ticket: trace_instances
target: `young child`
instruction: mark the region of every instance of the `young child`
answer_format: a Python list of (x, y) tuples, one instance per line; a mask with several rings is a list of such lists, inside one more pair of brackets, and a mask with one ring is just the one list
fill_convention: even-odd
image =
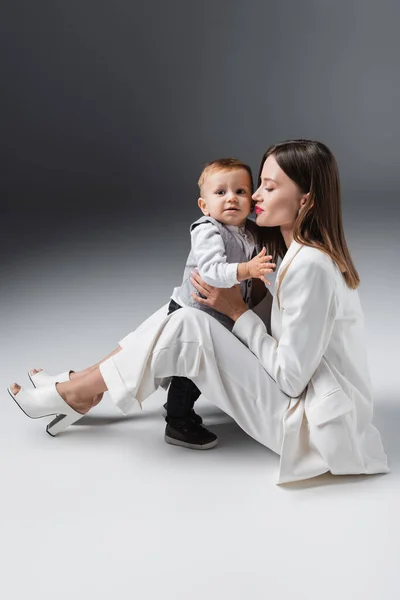
[[(197, 266), (200, 275), (206, 283), (215, 287), (231, 287), (239, 283), (243, 299), (248, 305), (251, 301), (252, 278), (258, 278), (267, 283), (265, 274), (276, 266), (268, 262), (272, 257), (265, 255), (265, 247), (260, 251), (256, 224), (247, 218), (252, 209), (253, 180), (251, 170), (249, 166), (234, 158), (225, 158), (208, 163), (203, 170), (198, 181), (200, 192), (198, 205), (204, 215), (190, 226), (191, 248), (185, 267), (182, 284), (179, 288), (174, 288), (169, 307), (168, 315), (184, 306), (191, 306), (207, 312), (214, 317), (223, 325), (231, 330), (234, 323), (230, 318), (211, 308), (196, 302), (192, 296), (192, 292), (198, 293), (190, 281), (191, 273)], [(171, 444), (197, 449), (207, 449), (217, 445), (217, 436), (203, 427), (201, 417), (194, 412), (193, 407), (201, 392), (191, 380), (184, 377), (173, 376), (168, 391), (167, 403), (163, 406), (167, 412), (166, 420), (165, 441)]]

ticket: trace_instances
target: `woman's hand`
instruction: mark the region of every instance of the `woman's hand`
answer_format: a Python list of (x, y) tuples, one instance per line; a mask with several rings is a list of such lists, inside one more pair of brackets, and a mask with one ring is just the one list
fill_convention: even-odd
[(192, 270), (192, 276), (190, 280), (192, 284), (205, 298), (202, 298), (192, 291), (192, 297), (199, 303), (210, 307), (226, 315), (235, 321), (245, 312), (249, 309), (243, 300), (241, 295), (240, 286), (236, 285), (230, 288), (217, 288), (207, 284), (200, 276), (198, 272)]

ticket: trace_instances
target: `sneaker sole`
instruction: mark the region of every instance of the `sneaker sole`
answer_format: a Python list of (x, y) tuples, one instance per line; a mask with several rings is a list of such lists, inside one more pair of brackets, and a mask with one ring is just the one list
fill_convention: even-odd
[(164, 437), (166, 443), (173, 445), (184, 447), (191, 449), (198, 450), (205, 450), (210, 449), (214, 447), (218, 444), (218, 440), (215, 440), (206, 444), (200, 445), (193, 444), (172, 438), (166, 435)]

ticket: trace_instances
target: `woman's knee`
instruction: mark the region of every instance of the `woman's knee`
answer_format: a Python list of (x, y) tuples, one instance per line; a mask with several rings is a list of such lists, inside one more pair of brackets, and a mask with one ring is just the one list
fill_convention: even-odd
[(182, 307), (182, 308), (170, 314), (170, 318), (177, 322), (183, 322), (202, 323), (206, 322), (207, 318), (212, 318), (204, 312), (198, 309), (191, 307)]
[(210, 339), (215, 331), (215, 328), (225, 330), (225, 328), (213, 317), (198, 309), (191, 307), (181, 307), (183, 308), (175, 312), (170, 315), (171, 322), (174, 326), (176, 334), (182, 339), (186, 341), (190, 341)]

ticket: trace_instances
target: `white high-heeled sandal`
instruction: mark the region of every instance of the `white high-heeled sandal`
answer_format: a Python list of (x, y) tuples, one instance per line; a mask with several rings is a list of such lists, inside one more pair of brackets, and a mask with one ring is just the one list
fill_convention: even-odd
[(86, 415), (76, 411), (69, 405), (65, 402), (57, 390), (55, 383), (32, 391), (21, 388), (15, 395), (10, 388), (7, 388), (8, 392), (19, 407), (27, 416), (33, 419), (54, 415), (58, 415), (47, 425), (46, 430), (53, 437), (64, 430), (69, 426), (81, 419)]
[(32, 384), (36, 388), (41, 387), (47, 385), (52, 385), (52, 384), (65, 382), (70, 380), (70, 374), (75, 372), (72, 370), (56, 375), (51, 375), (44, 371), (40, 371), (35, 374), (31, 374), (29, 370), (27, 374)]

